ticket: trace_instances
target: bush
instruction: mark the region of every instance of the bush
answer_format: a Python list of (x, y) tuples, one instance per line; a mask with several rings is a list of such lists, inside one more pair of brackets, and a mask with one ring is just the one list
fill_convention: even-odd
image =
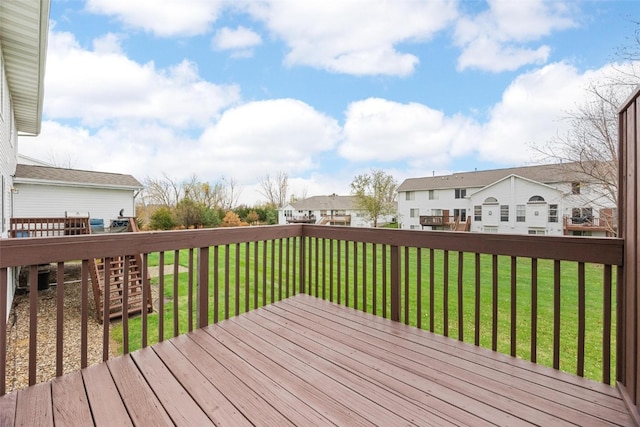
[(153, 230), (169, 230), (175, 228), (177, 225), (172, 212), (168, 207), (160, 207), (151, 215), (149, 227)]

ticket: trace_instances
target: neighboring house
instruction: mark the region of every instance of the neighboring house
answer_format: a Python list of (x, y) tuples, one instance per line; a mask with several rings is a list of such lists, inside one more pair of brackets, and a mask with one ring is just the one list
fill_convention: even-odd
[[(357, 208), (355, 196), (341, 196), (333, 194), (328, 196), (314, 196), (290, 204), (280, 209), (279, 210), (279, 224), (298, 223), (304, 223), (328, 225), (339, 225), (359, 227), (371, 227), (372, 223), (365, 211)], [(380, 225), (394, 221), (394, 216), (388, 215), (378, 219), (378, 224)]]
[[(0, 237), (7, 237), (7, 231), (12, 210), (12, 189), (14, 185), (13, 177), (17, 167), (18, 134), (39, 135), (41, 125), (44, 89), (43, 89), (49, 20), (49, 0), (44, 0), (23, 2), (7, 1), (2, 0), (0, 4), (0, 206)], [(13, 298), (13, 289), (8, 289), (7, 303), (10, 308)]]
[(56, 218), (68, 216), (88, 216), (92, 218), (103, 219), (105, 225), (109, 225), (109, 220), (118, 218), (119, 215), (130, 217), (135, 216), (135, 198), (144, 186), (131, 175), (90, 171), (35, 165), (18, 164), (15, 173), (12, 195), (13, 209), (12, 217), (23, 218)]
[(406, 179), (398, 188), (398, 211), (403, 229), (432, 230), (462, 230), (461, 224), (465, 224), (468, 231), (475, 232), (519, 234), (604, 236), (612, 235), (616, 228), (615, 204), (605, 197), (601, 187), (570, 163), (457, 173), (450, 175)]

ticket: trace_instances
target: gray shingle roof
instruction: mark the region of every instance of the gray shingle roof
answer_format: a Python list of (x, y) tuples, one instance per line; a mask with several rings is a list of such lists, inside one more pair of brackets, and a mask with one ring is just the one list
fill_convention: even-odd
[(455, 173), (451, 175), (447, 175), (430, 177), (410, 178), (405, 180), (398, 188), (398, 192), (409, 191), (415, 191), (432, 189), (461, 188), (484, 187), (512, 174), (535, 181), (547, 184), (576, 181), (585, 182), (593, 180), (585, 174), (578, 171), (575, 163), (564, 163), (562, 164), (552, 164), (479, 171)]
[(42, 166), (18, 164), (16, 169), (15, 178), (15, 183), (39, 181), (46, 181), (58, 183), (81, 184), (92, 186), (139, 189), (143, 187), (141, 183), (131, 175), (70, 169)]

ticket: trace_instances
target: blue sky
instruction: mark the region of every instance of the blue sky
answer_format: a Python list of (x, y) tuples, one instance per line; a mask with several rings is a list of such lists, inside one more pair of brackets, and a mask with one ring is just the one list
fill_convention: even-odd
[(462, 171), (527, 165), (537, 160), (533, 149), (566, 130), (566, 114), (584, 101), (586, 83), (601, 79), (619, 59), (615, 49), (631, 44), (640, 14), (640, 1), (545, 1), (349, 0), (343, 1), (291, 0), (52, 0), (42, 134), (37, 138), (20, 137), (20, 153), (66, 167), (133, 174), (138, 180), (165, 175), (180, 182), (195, 174), (202, 181), (234, 180), (242, 189), (240, 201), (251, 204), (264, 200), (256, 190), (259, 176), (288, 172), (292, 194), (348, 194), (352, 177), (378, 167), (392, 173), (400, 183), (404, 178)]

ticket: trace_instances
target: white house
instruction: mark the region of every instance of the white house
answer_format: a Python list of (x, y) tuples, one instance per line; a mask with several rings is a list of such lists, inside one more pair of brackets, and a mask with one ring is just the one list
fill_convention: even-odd
[[(0, 197), (1, 201), (0, 220), (0, 237), (7, 237), (9, 218), (13, 209), (12, 202), (13, 177), (17, 167), (18, 134), (35, 135), (40, 133), (44, 92), (43, 87), (49, 23), (49, 0), (4, 1), (0, 2)], [(8, 289), (8, 309), (13, 301), (13, 289)]]
[(457, 173), (452, 175), (412, 178), (405, 180), (398, 188), (398, 211), (403, 229), (429, 230), (448, 229), (467, 230), (473, 232), (521, 234), (607, 236), (615, 232), (615, 203), (606, 197), (603, 187), (570, 163)]
[[(298, 223), (304, 223), (330, 225), (341, 225), (359, 227), (371, 227), (372, 223), (363, 210), (357, 208), (356, 200), (355, 196), (341, 196), (333, 194), (328, 196), (314, 196), (290, 204), (279, 210), (279, 224)], [(377, 219), (379, 225), (386, 223), (392, 222), (396, 219), (394, 215), (387, 215)]]
[(132, 175), (89, 171), (19, 163), (16, 168), (12, 193), (13, 201), (13, 210), (12, 217), (23, 218), (56, 218), (68, 216), (88, 215), (92, 218), (103, 219), (106, 226), (110, 220), (120, 216), (135, 217), (135, 198), (143, 187)]

